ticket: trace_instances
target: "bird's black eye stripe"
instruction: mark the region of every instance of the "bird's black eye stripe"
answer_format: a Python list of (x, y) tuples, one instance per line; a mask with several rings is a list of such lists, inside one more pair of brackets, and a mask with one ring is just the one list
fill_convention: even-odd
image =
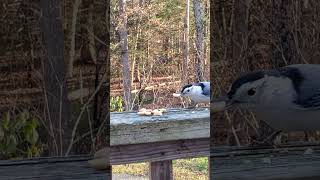
[(185, 89), (191, 87), (193, 85), (190, 84), (188, 85), (186, 85), (182, 88), (181, 93), (183, 93)]
[(248, 93), (249, 96), (253, 96), (256, 92), (255, 88), (250, 88), (252, 89), (249, 89), (247, 93)]

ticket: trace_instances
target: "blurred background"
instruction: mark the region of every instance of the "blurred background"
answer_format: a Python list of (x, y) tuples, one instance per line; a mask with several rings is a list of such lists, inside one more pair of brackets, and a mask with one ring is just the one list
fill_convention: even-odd
[[(320, 13), (319, 15), (320, 2), (315, 0), (296, 1), (272, 0), (261, 1), (241, 0), (235, 1), (229, 0), (221, 1), (217, 0), (212, 2), (212, 17), (211, 22), (212, 32), (211, 50), (212, 54), (211, 58), (211, 77), (213, 89), (213, 96), (217, 97), (221, 94), (225, 94), (233, 81), (238, 77), (246, 72), (257, 70), (275, 68), (291, 64), (304, 63), (312, 63), (316, 64), (320, 63)], [(252, 113), (239, 110), (235, 110), (222, 113), (214, 114), (214, 122), (211, 128), (211, 135), (213, 144), (218, 145), (234, 145), (238, 146), (251, 144), (256, 138), (271, 134), (272, 130), (264, 123), (255, 118)], [(309, 142), (313, 142), (319, 140), (320, 136), (319, 131), (313, 132), (302, 132), (282, 133), (276, 142), (283, 143), (294, 143), (298, 141)]]

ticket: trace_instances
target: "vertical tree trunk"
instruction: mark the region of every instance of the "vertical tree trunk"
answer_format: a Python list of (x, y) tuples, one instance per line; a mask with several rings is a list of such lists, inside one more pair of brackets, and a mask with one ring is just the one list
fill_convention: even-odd
[(189, 10), (190, 0), (186, 0), (186, 11), (184, 19), (184, 25), (183, 42), (183, 54), (182, 71), (182, 83), (184, 84), (188, 84), (188, 74), (189, 76), (188, 70), (189, 52)]
[(196, 58), (195, 56), (196, 62), (195, 61), (196, 78), (198, 82), (203, 81), (203, 62), (204, 54), (203, 56), (204, 51), (203, 40), (204, 40), (203, 23), (203, 16), (202, 18), (203, 13), (201, 7), (200, 1), (198, 0), (193, 0), (193, 7), (195, 20), (196, 34), (196, 41), (195, 39), (196, 46)]
[[(106, 142), (102, 143), (105, 147), (110, 147), (110, 115), (109, 111), (110, 103), (110, 76), (106, 80), (103, 84), (99, 92), (100, 95), (98, 99), (100, 104), (99, 109), (99, 117), (98, 117), (100, 125), (100, 127), (103, 122), (107, 123), (103, 124), (106, 128), (101, 141), (106, 140)], [(102, 65), (103, 69), (104, 69), (103, 73), (109, 75), (110, 75), (110, 22), (110, 1), (107, 1), (105, 7), (105, 18), (106, 23), (105, 32), (105, 39), (106, 45), (101, 44), (101, 46), (106, 48), (101, 48), (98, 52), (98, 62), (101, 57)], [(106, 179), (112, 179), (112, 174), (110, 162), (110, 158), (107, 158), (107, 170), (106, 168), (107, 175)], [(109, 151), (107, 151), (107, 157), (110, 156), (110, 152), (110, 148), (107, 148)], [(98, 134), (97, 138), (102, 136)]]
[(169, 36), (165, 36), (163, 39), (163, 48), (165, 60), (166, 62), (169, 58), (170, 50), (170, 40)]
[(120, 39), (121, 55), (121, 61), (123, 68), (122, 67), (123, 81), (124, 93), (125, 109), (130, 111), (131, 107), (131, 86), (130, 69), (129, 56), (128, 49), (127, 20), (126, 12), (125, 7), (125, 0), (119, 0), (119, 12), (120, 20), (119, 35)]
[(273, 9), (272, 23), (275, 31), (273, 32), (274, 36), (274, 44), (272, 58), (272, 63), (275, 67), (279, 67), (283, 66), (297, 62), (296, 59), (297, 54), (294, 42), (294, 37), (292, 31), (290, 31), (290, 27), (291, 23), (290, 18), (290, 8), (293, 4), (293, 1), (287, 0), (273, 0), (272, 3), (273, 6), (272, 11)]
[[(132, 84), (135, 80), (136, 81), (140, 82), (139, 62), (140, 62), (142, 56), (140, 52), (141, 48), (141, 36), (143, 36), (142, 33), (143, 33), (141, 29), (141, 17), (138, 17), (136, 23), (136, 40), (134, 50), (134, 54), (132, 60), (131, 78), (131, 82)], [(143, 0), (139, 0), (139, 8), (142, 9), (144, 1)], [(141, 88), (140, 86), (139, 88)]]
[(72, 20), (71, 31), (70, 49), (69, 58), (70, 58), (69, 61), (68, 68), (67, 72), (68, 76), (72, 76), (73, 72), (73, 65), (75, 57), (75, 49), (76, 31), (76, 27), (78, 16), (78, 14), (79, 8), (81, 4), (81, 0), (75, 0), (73, 6)]
[(42, 33), (44, 50), (43, 63), (43, 73), (44, 87), (46, 99), (47, 115), (48, 120), (49, 120), (52, 132), (52, 139), (49, 145), (52, 149), (54, 153), (50, 155), (62, 155), (66, 150), (71, 139), (71, 110), (70, 103), (67, 97), (66, 77), (66, 65), (64, 59), (64, 36), (62, 26), (62, 20), (60, 14), (60, 1), (58, 0), (54, 1), (40, 0), (41, 13), (40, 26)]

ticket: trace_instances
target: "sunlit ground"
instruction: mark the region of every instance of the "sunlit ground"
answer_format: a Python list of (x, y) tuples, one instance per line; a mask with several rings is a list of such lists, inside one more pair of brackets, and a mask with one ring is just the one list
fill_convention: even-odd
[[(174, 179), (177, 180), (208, 180), (208, 158), (206, 157), (202, 157), (200, 158), (182, 159), (173, 161), (173, 167)], [(137, 176), (141, 176), (148, 177), (148, 164), (146, 163), (134, 163), (136, 164), (117, 165), (112, 167), (112, 173), (115, 174), (125, 174)]]

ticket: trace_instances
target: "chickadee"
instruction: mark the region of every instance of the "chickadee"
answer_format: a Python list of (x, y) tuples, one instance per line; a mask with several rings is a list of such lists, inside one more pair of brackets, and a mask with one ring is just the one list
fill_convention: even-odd
[(210, 103), (210, 82), (200, 82), (198, 83), (197, 83), (186, 85), (182, 88), (181, 92), (181, 96), (184, 97), (190, 97), (192, 101), (193, 101), (196, 103)]
[(312, 130), (320, 130), (320, 65), (310, 64), (297, 64), (287, 66), (277, 69), (252, 72), (237, 79), (232, 85), (226, 97), (227, 107), (238, 107), (251, 110), (256, 114), (258, 118), (264, 121), (275, 130), (282, 131), (294, 131), (299, 130), (303, 131)]

